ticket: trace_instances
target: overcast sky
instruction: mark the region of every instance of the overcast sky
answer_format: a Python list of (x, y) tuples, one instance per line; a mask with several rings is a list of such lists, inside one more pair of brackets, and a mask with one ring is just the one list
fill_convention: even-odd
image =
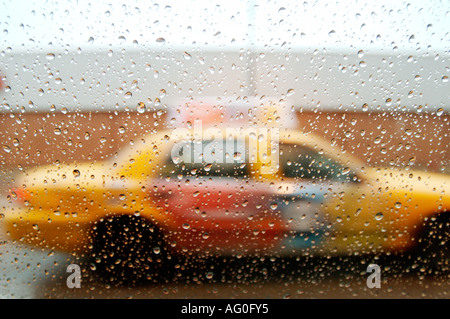
[(0, 2), (0, 39), (1, 47), (15, 52), (23, 50), (38, 50), (79, 49), (86, 50), (102, 48), (147, 48), (155, 46), (163, 46), (167, 49), (183, 46), (212, 49), (232, 49), (252, 46), (270, 49), (327, 48), (340, 51), (362, 49), (367, 51), (428, 52), (448, 53), (450, 49), (450, 1), (344, 1), (337, 3), (326, 1), (250, 1), (234, 0), (206, 2), (189, 0), (175, 1), (79, 1), (75, 2), (51, 1), (12, 0)]

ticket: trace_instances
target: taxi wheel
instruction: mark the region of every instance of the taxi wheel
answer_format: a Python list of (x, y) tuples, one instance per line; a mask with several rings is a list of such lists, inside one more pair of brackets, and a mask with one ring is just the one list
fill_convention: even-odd
[(450, 269), (450, 217), (448, 213), (442, 213), (436, 217), (433, 217), (427, 221), (418, 239), (417, 260), (424, 270), (425, 269), (434, 274), (442, 274), (447, 273)]
[(92, 255), (95, 268), (102, 277), (111, 283), (120, 285), (125, 284), (133, 284), (146, 281), (158, 281), (164, 277), (163, 271), (165, 262), (167, 258), (164, 248), (164, 238), (161, 232), (153, 225), (144, 218), (134, 216), (124, 215), (105, 219), (97, 223), (94, 228), (93, 241), (93, 251)]

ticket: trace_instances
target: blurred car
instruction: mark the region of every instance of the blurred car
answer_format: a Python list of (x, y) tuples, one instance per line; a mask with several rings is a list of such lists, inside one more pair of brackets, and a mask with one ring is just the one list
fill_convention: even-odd
[[(443, 268), (448, 264), (448, 211), (450, 207), (450, 178), (446, 175), (396, 168), (377, 168), (369, 167), (340, 149), (312, 134), (304, 134), (294, 129), (280, 129), (277, 133), (276, 149), (271, 149), (271, 142), (264, 144), (257, 131), (238, 129), (231, 133), (225, 129), (213, 128), (214, 135), (199, 137), (189, 130), (191, 138), (181, 137), (172, 130), (164, 130), (145, 137), (104, 162), (90, 163), (56, 164), (27, 170), (25, 175), (16, 179), (16, 187), (11, 190), (9, 200), (14, 203), (4, 218), (8, 234), (18, 242), (94, 257), (94, 265), (111, 273), (139, 272), (143, 269), (155, 275), (165, 269), (166, 262), (179, 256), (315, 256), (385, 254), (421, 249), (432, 255)], [(216, 160), (205, 157), (207, 147)], [(278, 159), (274, 165), (272, 155), (278, 155)]]

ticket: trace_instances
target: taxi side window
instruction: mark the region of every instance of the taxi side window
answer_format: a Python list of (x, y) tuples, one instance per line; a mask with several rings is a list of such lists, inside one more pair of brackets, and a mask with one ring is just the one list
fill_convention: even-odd
[(339, 181), (343, 182), (356, 180), (356, 174), (349, 172), (341, 164), (328, 157), (327, 156), (305, 146), (294, 144), (280, 144), (280, 166), (283, 173), (283, 177), (290, 178), (307, 179), (321, 181)]
[[(228, 143), (222, 140), (209, 141), (201, 141), (202, 147), (196, 149), (194, 142), (186, 142), (177, 152), (177, 158), (169, 157), (165, 164), (163, 169), (164, 175), (175, 176), (197, 176), (220, 177), (226, 177), (245, 178), (249, 177), (249, 166), (247, 162), (246, 152), (244, 144), (235, 140)], [(196, 151), (199, 149), (202, 151)]]

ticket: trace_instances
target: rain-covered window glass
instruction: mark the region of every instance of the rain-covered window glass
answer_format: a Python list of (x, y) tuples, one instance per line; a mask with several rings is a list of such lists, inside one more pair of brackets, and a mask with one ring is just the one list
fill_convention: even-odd
[(188, 0), (66, 1), (4, 0), (0, 2), (0, 297), (39, 298), (209, 298), (396, 298), (449, 296), (450, 162), (450, 0), (367, 1), (283, 0)]

